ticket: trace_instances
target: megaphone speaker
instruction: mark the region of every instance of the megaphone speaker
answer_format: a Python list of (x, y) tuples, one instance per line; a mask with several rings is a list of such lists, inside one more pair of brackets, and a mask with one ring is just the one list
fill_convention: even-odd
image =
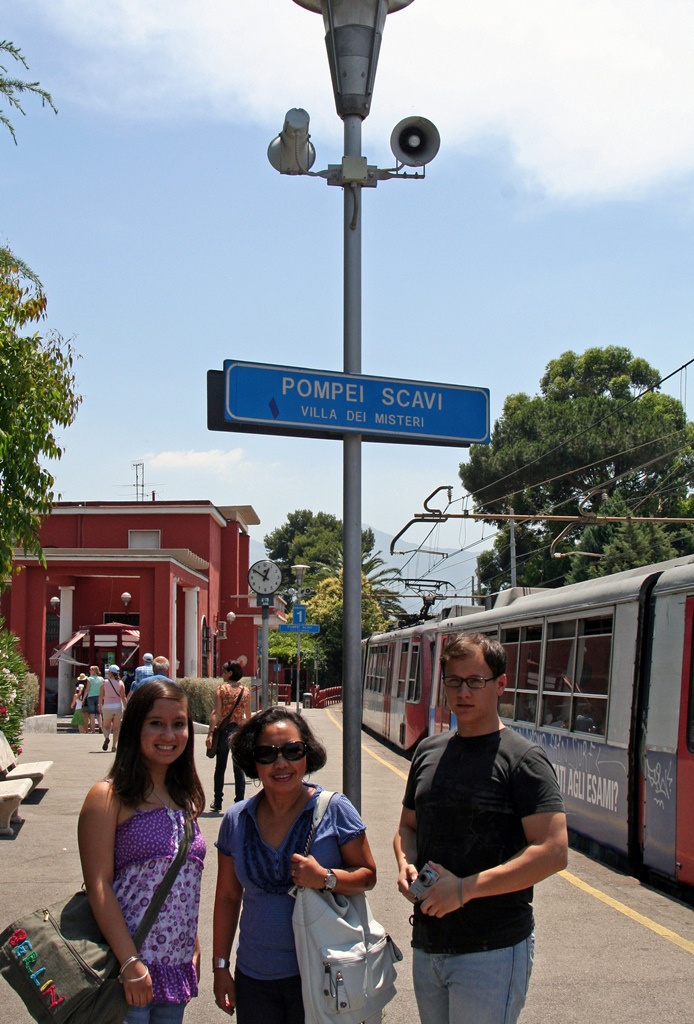
[(437, 154), (440, 147), (440, 136), (438, 130), (432, 122), (425, 118), (417, 116), (412, 116), (399, 122), (392, 131), (390, 142), (391, 149), (396, 159), (402, 164), (409, 166), (422, 166), (432, 161)]

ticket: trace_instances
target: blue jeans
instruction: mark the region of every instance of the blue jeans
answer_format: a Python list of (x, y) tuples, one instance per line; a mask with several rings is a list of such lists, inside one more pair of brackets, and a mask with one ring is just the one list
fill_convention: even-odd
[(124, 1024), (182, 1024), (186, 1003), (181, 1003), (150, 1002), (147, 1006), (130, 1007)]
[(534, 939), (533, 935), (512, 947), (467, 954), (430, 954), (418, 949), (413, 949), (413, 980), (421, 1024), (516, 1024), (525, 1003), (533, 963)]
[[(239, 728), (236, 723), (232, 723), (223, 730), (220, 735), (217, 750), (214, 777), (214, 802), (218, 807), (222, 806), (224, 787), (224, 779), (230, 752), (229, 743), (231, 738)], [(246, 782), (244, 772), (234, 764), (233, 768), (235, 788), (235, 801), (244, 800)]]

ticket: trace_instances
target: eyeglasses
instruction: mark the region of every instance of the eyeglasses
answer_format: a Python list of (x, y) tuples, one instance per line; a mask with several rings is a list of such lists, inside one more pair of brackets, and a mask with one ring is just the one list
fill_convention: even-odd
[(254, 747), (253, 752), (253, 757), (255, 762), (261, 764), (273, 764), (281, 754), (286, 760), (291, 762), (300, 760), (307, 755), (307, 745), (302, 741), (294, 741), (288, 742), (279, 747), (274, 745), (259, 745)]
[(453, 689), (460, 689), (464, 683), (471, 690), (483, 688), (488, 682), (497, 679), (498, 675), (489, 677), (473, 676), (463, 678), (456, 676), (446, 676), (443, 680), (444, 686)]

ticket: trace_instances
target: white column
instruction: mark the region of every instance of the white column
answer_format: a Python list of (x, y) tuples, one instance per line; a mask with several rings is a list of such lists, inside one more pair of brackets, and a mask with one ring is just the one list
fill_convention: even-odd
[[(73, 666), (61, 658), (58, 664), (58, 715), (68, 715), (74, 689), (73, 682)], [(73, 604), (74, 586), (60, 586), (59, 644), (61, 644), (70, 638), (74, 631), (73, 624)], [(72, 649), (66, 657), (74, 657), (75, 653)]]
[(184, 646), (184, 676), (194, 678), (198, 677), (198, 587), (184, 587), (185, 599)]

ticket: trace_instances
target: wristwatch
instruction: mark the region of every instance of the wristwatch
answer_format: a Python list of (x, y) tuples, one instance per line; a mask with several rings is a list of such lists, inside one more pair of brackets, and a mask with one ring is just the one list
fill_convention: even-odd
[(327, 874), (324, 881), (324, 891), (333, 891), (335, 888), (338, 882), (337, 876), (335, 874), (332, 870), (328, 870)]
[(228, 969), (230, 966), (230, 960), (218, 957), (213, 957), (213, 970), (222, 969)]

